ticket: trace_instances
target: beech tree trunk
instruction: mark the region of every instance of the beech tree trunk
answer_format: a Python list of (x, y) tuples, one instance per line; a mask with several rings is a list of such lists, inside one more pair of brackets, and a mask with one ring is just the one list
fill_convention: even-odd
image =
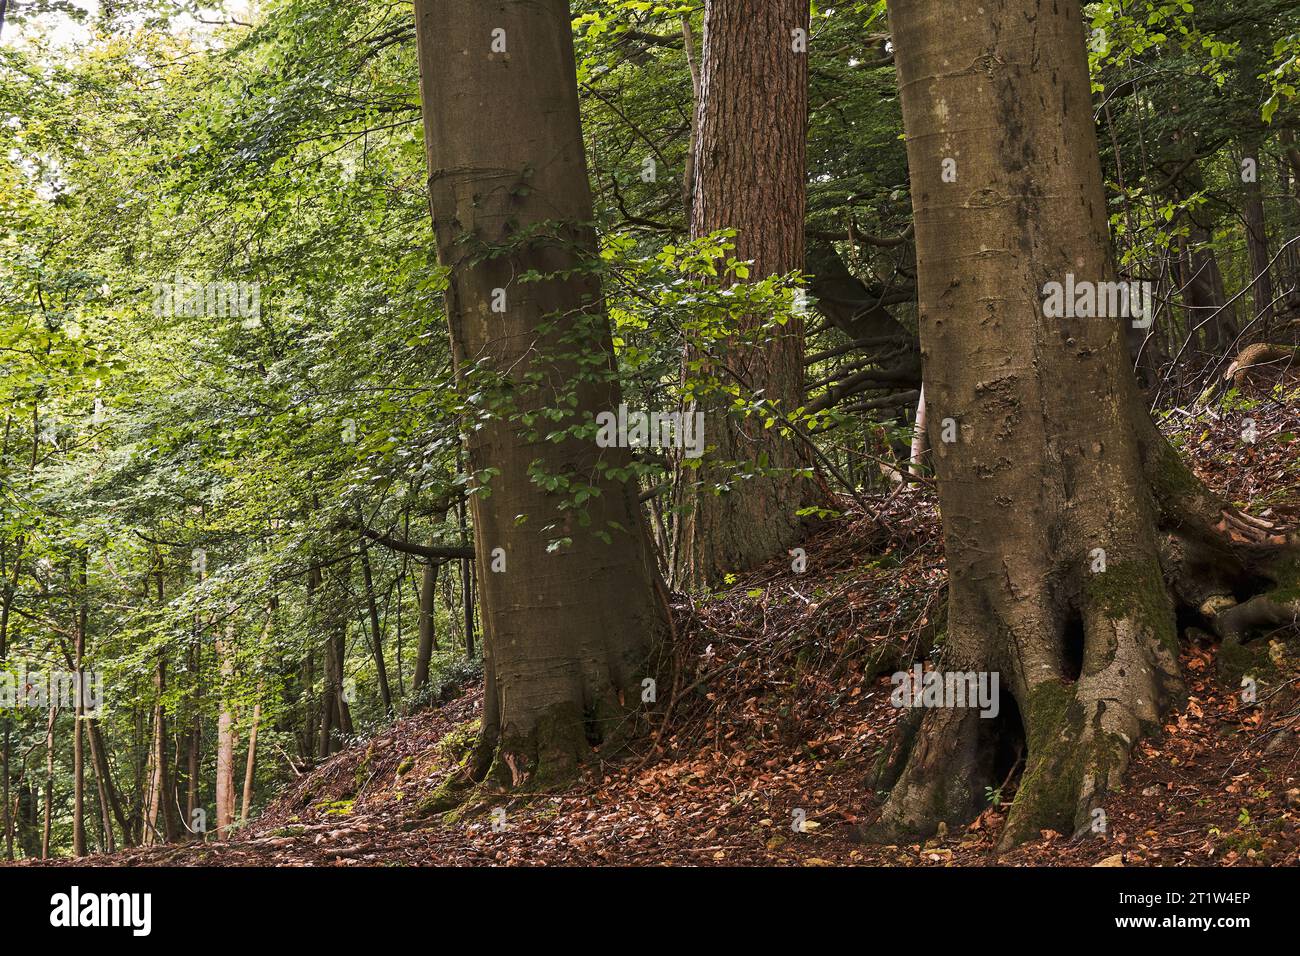
[(108, 759), (107, 749), (96, 718), (86, 716), (86, 733), (91, 752), (108, 846), (110, 853), (114, 847), (112, 823), (115, 819), (123, 835), (123, 843), (128, 846), (133, 845), (132, 830), (127, 818), (117, 789), (113, 781)]
[(86, 561), (83, 553), (78, 578), (78, 606), (75, 633), (75, 659), (74, 668), (77, 680), (74, 714), (73, 755), (74, 794), (73, 821), (73, 857), (83, 857), (86, 853), (86, 841), (84, 816), (85, 804), (85, 770), (83, 725), (85, 714), (85, 704), (82, 686), (84, 677), (83, 664), (87, 624), (87, 612), (85, 591), (87, 584)]
[(234, 716), (228, 699), (231, 692), (229, 683), (234, 671), (233, 649), (234, 633), (233, 625), (228, 625), (224, 637), (216, 641), (216, 651), (221, 679), (221, 707), (218, 718), (218, 733), (216, 763), (215, 802), (217, 831), (219, 836), (225, 836), (234, 822), (235, 816), (234, 763), (235, 735)]
[[(726, 227), (736, 230), (734, 257), (753, 261), (752, 278), (803, 271), (806, 165), (808, 4), (799, 0), (706, 0), (700, 86), (695, 121), (691, 231), (695, 238)], [(810, 481), (793, 472), (808, 466), (807, 456), (777, 428), (764, 428), (760, 417), (741, 419), (726, 412), (727, 399), (705, 397), (704, 438), (715, 466), (704, 468), (690, 491), (684, 538), (685, 579), (694, 586), (712, 586), (725, 572), (749, 569), (782, 553), (803, 535), (803, 523), (795, 512), (814, 498)], [(703, 372), (749, 396), (759, 392), (784, 416), (803, 406), (803, 321), (797, 315), (766, 344), (731, 343), (723, 355), (688, 354), (688, 363), (704, 362)], [(738, 481), (733, 473), (765, 462), (772, 472)], [(762, 324), (766, 316), (744, 317), (737, 332), (743, 334)]]
[[(0, 745), (0, 772), (3, 776), (3, 820), (6, 859), (14, 860), (13, 822), (10, 807), (10, 774), (12, 719), (6, 714), (0, 721), (3, 726), (3, 741)], [(7, 643), (11, 606), (14, 599), (15, 589), (7, 574), (8, 569), (0, 567), (0, 667), (7, 663)], [(13, 565), (13, 574), (16, 581), (19, 569), (19, 559), (15, 558)]]
[[(967, 822), (1012, 768), (998, 763), (1019, 742), (1028, 753), (1000, 843), (1006, 848), (1043, 830), (1086, 832), (1124, 771), (1134, 742), (1159, 730), (1163, 712), (1181, 698), (1175, 601), (1212, 620), (1223, 634), (1249, 617), (1228, 609), (1253, 586), (1282, 587), (1294, 573), (1258, 531), (1264, 523), (1236, 513), (1202, 487), (1154, 428), (1135, 390), (1120, 318), (1045, 318), (1043, 285), (1072, 273), (1077, 281), (1113, 280), (1105, 201), (1094, 131), (1081, 13), (1077, 0), (993, 0), (976, 9), (933, 0), (900, 0), (890, 6), (908, 147), (918, 260), (920, 324), (930, 438), (939, 491), (949, 578), (949, 617), (941, 670), (999, 673), (1000, 716), (986, 720), (972, 707), (918, 708), (885, 783), (896, 781), (870, 837), (896, 840)], [(956, 161), (956, 181), (944, 179), (945, 160)]]
[(1269, 334), (1274, 311), (1272, 303), (1274, 294), (1270, 265), (1270, 257), (1261, 180), (1263, 172), (1257, 148), (1252, 147), (1245, 152), (1243, 159), (1252, 165), (1253, 175), (1244, 182), (1245, 195), (1244, 214), (1249, 267), (1251, 271), (1255, 326), (1265, 338)]
[[(472, 773), (508, 785), (538, 784), (570, 775), (597, 743), (604, 749), (634, 730), (647, 658), (666, 624), (634, 484), (607, 475), (631, 461), (627, 449), (597, 447), (595, 416), (621, 404), (611, 339), (597, 278), (592, 203), (580, 126), (570, 14), (567, 0), (539, 0), (526, 4), (469, 0), (416, 0), (417, 33), (432, 213), (440, 262), (451, 270), (447, 307), (457, 375), (494, 415), (477, 418), (467, 437), (469, 474), (476, 479), (472, 507), (487, 677), (482, 732)], [(567, 405), (573, 412), (561, 421), (525, 422), (521, 417)], [(546, 433), (566, 427), (568, 436), (548, 441)], [(520, 276), (535, 270), (537, 281), (519, 282)], [(577, 504), (576, 488), (590, 496)]]
[(50, 855), (51, 841), (53, 793), (55, 770), (54, 750), (55, 746), (55, 725), (58, 712), (57, 706), (51, 705), (49, 712), (45, 739), (46, 759), (45, 776), (43, 792), (43, 813), (41, 837), (41, 859), (48, 859)]
[[(159, 841), (172, 843), (179, 835), (178, 808), (167, 745), (168, 731), (167, 711), (164, 700), (167, 684), (167, 661), (164, 653), (160, 653), (155, 670), (155, 690), (156, 698), (153, 717), (153, 731), (150, 755), (150, 779), (142, 842), (147, 844)], [(159, 606), (164, 605), (164, 568), (161, 552), (156, 548), (154, 556), (157, 568), (155, 576), (156, 595)]]
[(436, 624), (436, 589), (438, 573), (440, 565), (432, 559), (423, 564), (419, 594), (419, 636), (416, 665), (412, 685), (412, 692), (417, 694), (428, 682), (430, 662), (433, 651), (437, 649)]
[(1228, 305), (1224, 281), (1215, 252), (1210, 244), (1211, 236), (1208, 229), (1193, 223), (1188, 240), (1182, 240), (1182, 269), (1183, 300), (1187, 311), (1187, 331), (1192, 336), (1200, 335), (1206, 349), (1216, 354), (1230, 348), (1236, 335), (1233, 306)]
[(259, 683), (258, 700), (253, 709), (249, 738), (240, 814), (240, 826), (246, 825), (248, 821), (254, 789), (258, 733), (261, 716), (261, 703), (260, 699), (262, 687)]
[(372, 569), (367, 546), (364, 537), (359, 541), (359, 547), (369, 624), (371, 633), (372, 652), (376, 667), (377, 680), (382, 703), (387, 714), (393, 714), (393, 704), (383, 650), (383, 636), (375, 593)]

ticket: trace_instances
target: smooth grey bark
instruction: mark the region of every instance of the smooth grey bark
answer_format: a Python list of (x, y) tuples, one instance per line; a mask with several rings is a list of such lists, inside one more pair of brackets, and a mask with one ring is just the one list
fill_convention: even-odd
[[(890, 6), (912, 181), (925, 394), (949, 574), (948, 632), (941, 669), (1000, 674), (1002, 720), (986, 720), (971, 706), (924, 709), (886, 783), (895, 783), (870, 837), (896, 840), (972, 819), (1007, 768), (996, 767), (1000, 744), (1020, 740), (1026, 763), (1000, 842), (1006, 848), (1042, 830), (1084, 831), (1120, 780), (1136, 740), (1159, 731), (1162, 714), (1181, 697), (1174, 598), (1210, 617), (1231, 604), (1247, 560), (1219, 528), (1251, 526), (1195, 480), (1153, 426), (1135, 388), (1121, 318), (1048, 318), (1042, 306), (1048, 281), (1108, 281), (1115, 277), (1093, 119), (1081, 12), (1077, 0), (996, 0), (977, 10), (934, 0), (900, 0)], [(945, 160), (956, 161), (956, 178), (944, 178)]]
[(437, 649), (436, 622), (436, 588), (440, 564), (429, 560), (422, 566), (421, 581), (418, 595), (419, 607), (417, 660), (412, 683), (412, 691), (417, 694), (428, 682), (430, 664), (433, 651)]
[[(627, 449), (600, 449), (594, 442), (596, 412), (616, 409), (621, 401), (609, 329), (596, 273), (592, 203), (579, 117), (570, 11), (566, 0), (510, 3), (469, 0), (416, 0), (416, 19), (431, 206), (439, 260), (450, 272), (446, 301), (457, 376), (488, 412), (467, 431), (468, 470), (476, 485), (471, 505), (482, 614), (487, 692), (474, 773), (513, 787), (568, 776), (596, 743), (606, 746), (634, 729), (641, 678), (666, 623), (634, 486), (602, 475), (631, 461)], [(553, 441), (544, 436), (557, 424), (531, 425), (522, 418), (571, 402), (567, 424), (588, 430)], [(547, 489), (539, 479), (550, 475), (591, 491), (581, 508), (567, 507), (564, 486)]]

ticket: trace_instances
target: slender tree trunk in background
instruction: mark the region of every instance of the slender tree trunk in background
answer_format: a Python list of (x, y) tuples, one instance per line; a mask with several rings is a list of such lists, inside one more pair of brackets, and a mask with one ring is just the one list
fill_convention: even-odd
[(221, 707), (218, 718), (215, 795), (216, 824), (218, 836), (225, 836), (234, 822), (235, 793), (234, 788), (234, 755), (236, 743), (234, 717), (229, 700), (231, 689), (229, 685), (234, 673), (234, 625), (227, 625), (224, 636), (216, 641), (216, 653), (221, 681)]
[(54, 731), (58, 711), (57, 706), (51, 706), (48, 719), (45, 742), (46, 746), (46, 771), (43, 796), (43, 815), (41, 845), (41, 859), (48, 859), (50, 854), (53, 792), (55, 770), (54, 759), (55, 736)]
[[(168, 795), (173, 805), (174, 816), (177, 821), (177, 839), (185, 839), (190, 822), (185, 814), (184, 797), (188, 772), (188, 734), (177, 729), (174, 723), (172, 735), (172, 761), (170, 771), (172, 784), (171, 791)], [(177, 718), (176, 725), (181, 722)]]
[[(624, 467), (632, 460), (626, 449), (601, 449), (594, 442), (596, 412), (617, 410), (621, 400), (609, 327), (597, 278), (586, 267), (596, 261), (592, 203), (580, 125), (570, 13), (567, 0), (540, 0), (526, 4), (486, 4), (478, 0), (416, 0), (416, 18), (431, 205), (440, 262), (452, 270), (446, 304), (459, 380), (483, 374), (494, 380), (483, 384), (501, 412), (479, 423), (468, 439), (468, 472), (478, 476), (491, 467), (490, 498), (475, 494), (472, 502), (487, 674), (482, 731), (472, 773), (508, 784), (563, 778), (589, 756), (592, 742), (615, 743), (633, 729), (648, 655), (667, 625), (634, 484), (606, 477), (606, 469)], [(590, 437), (548, 441), (512, 419), (512, 412), (534, 413), (572, 399), (570, 425), (588, 428)], [(591, 525), (575, 521), (574, 509), (562, 507), (574, 492), (534, 482), (533, 462), (547, 475), (590, 488), (581, 506)], [(531, 271), (542, 278), (524, 284), (516, 279)]]
[[(185, 735), (185, 748), (184, 752), (186, 784), (185, 811), (183, 824), (189, 837), (203, 838), (202, 834), (195, 832), (195, 811), (200, 808), (201, 786), (201, 776), (202, 717), (198, 705), (198, 693), (193, 703), (194, 713), (189, 723), (189, 728)], [(201, 667), (202, 663), (201, 646), (196, 642), (190, 647), (188, 665), (196, 680), (201, 676)]]
[(201, 718), (195, 716), (192, 731), (188, 734), (187, 761), (186, 815), (185, 826), (194, 836), (195, 811), (199, 809), (201, 778)]
[[(160, 835), (164, 842), (173, 842), (179, 835), (176, 796), (170, 768), (170, 760), (167, 749), (168, 723), (164, 699), (167, 686), (167, 662), (165, 653), (160, 652), (154, 675), (154, 687), (156, 698), (153, 716), (152, 742), (150, 759), (152, 772), (149, 788), (149, 799), (143, 836), (143, 843), (153, 843)], [(157, 604), (161, 607), (165, 602), (165, 573), (160, 550), (155, 549), (154, 558), (156, 567), (155, 580)]]
[(304, 657), (302, 671), (303, 697), (302, 695), (303, 714), (302, 757), (308, 761), (317, 754), (317, 721), (312, 702), (315, 684), (315, 648), (309, 645)]
[[(16, 598), (18, 581), (20, 577), (25, 539), (21, 534), (16, 542), (12, 563), (4, 562), (4, 550), (0, 548), (0, 668), (7, 663), (9, 632), (13, 604)], [(10, 803), (10, 772), (12, 753), (12, 717), (7, 714), (3, 718), (3, 741), (0, 745), (0, 772), (3, 776), (3, 821), (6, 859), (14, 860), (14, 839)], [(2, 447), (0, 451), (0, 463), (8, 459), (11, 434), (14, 417), (11, 412), (6, 415)], [(33, 420), (33, 442), (31, 464), (28, 471), (29, 486), (38, 453), (38, 429), (35, 424), (39, 417), (34, 405)], [(4, 0), (0, 0), (0, 26), (3, 26)]]
[[(113, 780), (106, 747), (96, 718), (88, 711), (84, 662), (87, 621), (85, 600), (87, 559), (84, 551), (81, 556), (81, 608), (78, 619), (77, 644), (74, 657), (60, 640), (60, 646), (66, 666), (78, 676), (77, 696), (81, 711), (79, 725), (84, 724), (85, 739), (89, 745), (99, 801), (98, 806), (103, 820), (101, 844), (111, 853), (115, 846), (112, 822), (116, 820), (127, 846), (133, 845), (132, 830)], [(83, 788), (84, 793), (84, 754), (83, 750)], [(77, 739), (83, 733), (79, 729)]]
[(25, 780), (19, 784), (18, 807), (18, 841), (23, 857), (27, 859), (35, 859), (39, 857), (41, 848), (41, 835), (39, 813), (39, 801), (35, 783), (27, 783)]
[(257, 748), (257, 738), (261, 715), (261, 704), (260, 699), (262, 687), (259, 683), (258, 699), (255, 704), (252, 716), (241, 804), (240, 819), (241, 826), (247, 825), (253, 795), (255, 775), (255, 767)]
[[(461, 575), (460, 580), (462, 595), (463, 642), (467, 660), (473, 660), (475, 653), (474, 625), (475, 620), (474, 581), (474, 562), (469, 559), (462, 559), (460, 563)], [(469, 535), (465, 498), (461, 496), (457, 502), (458, 517), (462, 541), (467, 540)], [(458, 454), (458, 472), (462, 469)]]
[[(302, 698), (303, 704), (304, 744), (303, 756), (306, 761), (318, 756), (318, 719), (313, 706), (316, 678), (316, 652), (314, 643), (309, 643), (304, 657), (302, 678), (303, 690)], [(321, 583), (321, 573), (319, 567), (313, 566), (308, 571), (306, 587), (308, 604), (311, 609), (313, 623), (317, 620), (318, 593)], [(319, 700), (322, 707), (326, 697), (324, 690)]]
[(462, 602), (465, 652), (467, 660), (473, 660), (476, 654), (475, 643), (475, 637), (476, 617), (475, 613), (476, 597), (476, 568), (475, 563), (466, 559), (462, 561)]
[(1233, 307), (1228, 305), (1223, 278), (1208, 230), (1198, 224), (1192, 224), (1187, 239), (1183, 241), (1185, 251), (1181, 280), (1184, 304), (1187, 310), (1187, 325), (1189, 334), (1199, 334), (1207, 351), (1217, 354), (1231, 345), (1236, 335)]
[[(315, 756), (322, 761), (331, 754), (331, 732), (335, 725), (335, 680), (333, 642), (332, 636), (326, 642), (324, 650), (324, 668), (321, 691), (319, 697), (319, 727), (310, 732), (309, 742), (315, 745)], [(330, 616), (322, 608), (322, 603), (326, 598), (322, 573), (320, 567), (314, 566), (308, 572), (307, 592), (312, 611), (312, 621), (317, 625), (322, 625)], [(311, 682), (308, 686), (308, 697), (314, 684), (314, 651), (308, 651), (308, 671)]]
[[(803, 0), (705, 0), (700, 88), (695, 121), (692, 237), (724, 228), (736, 229), (734, 257), (753, 261), (752, 278), (803, 271), (806, 167), (808, 3)], [(811, 482), (789, 471), (809, 466), (804, 454), (776, 428), (762, 428), (761, 415), (742, 420), (726, 412), (727, 399), (716, 396), (702, 398), (705, 414), (704, 437), (713, 461), (739, 463), (705, 468), (690, 491), (685, 529), (685, 571), (688, 584), (701, 587), (715, 584), (725, 572), (745, 570), (782, 554), (803, 535), (803, 523), (794, 512), (815, 498)], [(765, 344), (729, 343), (715, 361), (691, 349), (686, 362), (727, 386), (739, 385), (743, 395), (759, 392), (786, 416), (803, 406), (803, 321), (797, 314)], [(736, 482), (733, 471), (749, 471), (760, 461), (783, 472)], [(737, 332), (742, 335), (761, 325), (765, 316), (741, 318)], [(715, 486), (730, 487), (716, 494)]]
[(367, 546), (364, 537), (360, 543), (360, 556), (368, 615), (371, 633), (372, 648), (376, 669), (381, 701), (387, 714), (393, 714), (392, 694), (389, 685), (383, 650), (382, 632), (374, 588), (373, 575)]
[[(332, 651), (335, 668), (335, 677), (334, 690), (335, 724), (340, 734), (351, 736), (354, 732), (346, 690), (346, 656), (347, 624), (343, 609), (340, 605), (335, 617), (337, 624), (333, 630)], [(335, 750), (342, 749), (342, 742), (336, 742)], [(342, 601), (342, 582), (340, 582), (339, 600)]]
[(152, 716), (151, 743), (147, 770), (149, 779), (145, 805), (142, 844), (147, 845), (171, 840), (165, 833), (166, 827), (159, 828), (160, 819), (166, 814), (168, 766), (166, 747), (166, 723), (163, 699), (166, 688), (165, 663), (161, 656), (159, 662), (155, 667), (154, 688), (156, 697)]
[(1254, 175), (1243, 184), (1245, 193), (1244, 216), (1249, 267), (1253, 278), (1252, 287), (1254, 328), (1259, 330), (1262, 338), (1267, 339), (1272, 326), (1273, 314), (1273, 286), (1270, 268), (1270, 257), (1261, 180), (1263, 169), (1259, 162), (1259, 148), (1252, 147), (1245, 152), (1243, 159), (1253, 166)]
[(101, 770), (98, 758), (99, 754), (88, 724), (87, 733), (92, 748), (92, 770), (96, 786), (97, 803), (99, 811), (97, 818), (100, 838), (99, 845), (104, 852), (113, 853), (116, 848), (108, 795), (109, 780)]
[(423, 566), (419, 594), (419, 637), (416, 666), (412, 683), (412, 692), (418, 694), (428, 682), (430, 662), (433, 651), (437, 649), (436, 622), (436, 588), (440, 564), (429, 559)]
[(910, 445), (909, 456), (909, 474), (915, 477), (922, 473), (924, 466), (924, 456), (929, 449), (927, 429), (928, 425), (927, 408), (924, 387), (923, 385), (918, 399), (913, 430), (913, 437)]
[(113, 843), (111, 822), (115, 819), (122, 832), (124, 845), (129, 846), (133, 845), (132, 834), (121, 799), (112, 779), (107, 750), (98, 721), (94, 717), (86, 716), (86, 733), (90, 748), (108, 834), (109, 844)]
[(78, 607), (75, 631), (75, 652), (76, 696), (74, 722), (73, 774), (74, 778), (73, 841), (73, 855), (79, 858), (86, 855), (86, 840), (84, 820), (85, 788), (85, 776), (83, 738), (83, 725), (85, 710), (82, 686), (84, 677), (83, 664), (87, 625), (86, 590), (87, 578), (84, 552), (81, 557), (81, 566), (78, 578)]
[[(1297, 184), (1296, 173), (1285, 152), (1294, 152), (1294, 134), (1289, 130), (1281, 133), (1279, 138), (1284, 148), (1284, 154), (1277, 158), (1279, 185), (1278, 195), (1282, 200), (1277, 229), (1284, 238), (1300, 235), (1300, 207), (1295, 195)], [(1279, 283), (1286, 292), (1286, 297), (1278, 307), (1282, 310), (1294, 310), (1300, 300), (1300, 248), (1295, 244), (1288, 244), (1282, 252), (1281, 259), (1276, 268), (1280, 279)]]
[(321, 698), (320, 719), (320, 728), (318, 738), (318, 758), (324, 760), (333, 752), (332, 741), (332, 731), (336, 725), (337, 703), (338, 692), (335, 687), (339, 684), (333, 638), (332, 634), (327, 640), (325, 650), (325, 665)]
[[(264, 680), (259, 677), (251, 721), (239, 819), (241, 826), (247, 825), (254, 789), (258, 734), (261, 717), (264, 688)], [(279, 606), (278, 596), (272, 599), (268, 607), (266, 620), (261, 635), (261, 646), (265, 646), (274, 626), (276, 612)]]
[[(926, 395), (949, 575), (949, 617), (942, 669), (1000, 674), (999, 717), (983, 720), (977, 707), (924, 708), (906, 754), (886, 775), (898, 777), (871, 836), (893, 840), (970, 820), (1011, 768), (997, 765), (1004, 742), (1027, 746), (1026, 763), (1001, 839), (1005, 848), (1045, 830), (1085, 832), (1108, 793), (1119, 784), (1134, 742), (1159, 730), (1163, 711), (1181, 696), (1174, 598), (1219, 622), (1235, 591), (1249, 587), (1248, 546), (1228, 539), (1218, 526), (1244, 519), (1204, 489), (1155, 430), (1134, 386), (1120, 318), (1046, 318), (1043, 307), (1045, 282), (1112, 280), (1105, 198), (1095, 138), (1081, 13), (1078, 0), (991, 0), (978, 10), (935, 0), (901, 0), (890, 7), (908, 148), (915, 222)], [(957, 441), (942, 441), (944, 419), (956, 423)], [(944, 181), (945, 158), (956, 160), (956, 181)]]
[[(14, 860), (14, 844), (13, 823), (10, 810), (10, 771), (12, 739), (11, 718), (6, 714), (3, 718), (3, 741), (0, 753), (0, 771), (3, 775), (3, 796), (4, 815), (3, 819), (6, 859)], [(18, 576), (19, 560), (16, 555), (13, 565), (13, 582), (6, 576), (0, 584), (0, 645), (0, 667), (8, 661), (8, 635), (11, 607), (16, 591), (16, 580)]]

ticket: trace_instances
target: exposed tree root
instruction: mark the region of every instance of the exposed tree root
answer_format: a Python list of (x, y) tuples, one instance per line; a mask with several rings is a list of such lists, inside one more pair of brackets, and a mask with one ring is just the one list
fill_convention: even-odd
[[(896, 750), (883, 761), (877, 782), (891, 789), (879, 819), (860, 834), (867, 840), (895, 842), (928, 837), (942, 824), (961, 827), (979, 813), (1006, 773), (997, 755), (1020, 738), (1027, 749), (1026, 763), (998, 845), (1004, 851), (1047, 830), (1083, 835), (1104, 833), (1106, 795), (1119, 787), (1135, 743), (1159, 732), (1163, 716), (1184, 697), (1178, 666), (1179, 621), (1210, 627), (1224, 642), (1226, 655), (1240, 650), (1253, 636), (1294, 626), (1300, 618), (1300, 553), (1295, 536), (1226, 504), (1197, 480), (1153, 427), (1142, 447), (1160, 541), (1158, 558), (1133, 554), (1078, 584), (1056, 581), (1015, 607), (952, 608), (953, 634), (973, 630), (955, 646), (982, 649), (969, 660), (944, 662), (953, 671), (1000, 671), (1004, 710), (1013, 710), (1015, 719), (987, 720), (971, 706), (915, 710), (902, 721)], [(999, 621), (1011, 635), (973, 633), (989, 620)], [(988, 604), (997, 604), (996, 590), (969, 587)]]

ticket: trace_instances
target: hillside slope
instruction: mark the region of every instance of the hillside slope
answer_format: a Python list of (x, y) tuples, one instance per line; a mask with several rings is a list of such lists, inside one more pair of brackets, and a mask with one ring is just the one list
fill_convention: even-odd
[[(808, 542), (805, 573), (779, 563), (738, 579), (722, 594), (676, 607), (675, 681), (661, 693), (654, 735), (636, 751), (593, 766), (572, 787), (556, 794), (488, 795), (452, 813), (430, 813), (426, 802), (460, 768), (481, 709), (481, 688), (469, 686), (447, 704), (400, 720), (373, 740), (339, 754), (289, 787), (250, 826), (219, 842), (130, 850), (84, 862), (109, 865), (318, 865), (589, 864), (1004, 865), (1300, 864), (1300, 771), (1297, 645), (1294, 632), (1267, 636), (1225, 655), (1207, 633), (1189, 630), (1182, 659), (1191, 697), (1185, 710), (1169, 717), (1163, 738), (1145, 743), (1136, 754), (1125, 791), (1109, 800), (1106, 833), (1079, 840), (1055, 833), (998, 858), (992, 845), (1015, 789), (1015, 767), (982, 816), (964, 831), (947, 833), (923, 845), (869, 846), (853, 842), (854, 824), (869, 818), (877, 802), (871, 781), (888, 749), (899, 711), (890, 705), (890, 673), (941, 641), (945, 578), (933, 497), (926, 489), (910, 487), (858, 503)], [(1215, 419), (1176, 414), (1171, 431), (1206, 480), (1234, 501), (1252, 502), (1257, 513), (1292, 524), (1300, 513), (1300, 472), (1290, 407), (1268, 400), (1249, 410), (1261, 435), (1253, 446), (1241, 443), (1236, 411)], [(1244, 670), (1260, 676), (1263, 707), (1246, 707), (1235, 690)]]

